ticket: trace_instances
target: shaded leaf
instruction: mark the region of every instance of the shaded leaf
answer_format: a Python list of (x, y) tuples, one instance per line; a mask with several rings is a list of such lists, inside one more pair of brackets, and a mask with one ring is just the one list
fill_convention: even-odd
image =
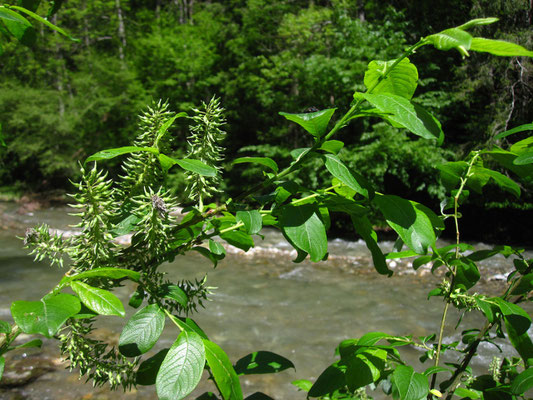
[(357, 233), (362, 237), (371, 253), (374, 267), (379, 274), (390, 276), (394, 273), (389, 269), (386, 263), (384, 255), (377, 243), (377, 236), (372, 227), (370, 222), (366, 216), (362, 216), (352, 215), (351, 218), (352, 222)]
[(182, 331), (166, 355), (160, 367), (156, 380), (156, 388), (159, 399), (164, 400), (180, 400), (186, 397), (197, 385), (201, 378), (205, 363), (206, 358), (204, 345), (200, 336), (194, 332), (188, 331)]
[[(31, 46), (35, 42), (36, 38), (36, 31), (28, 20), (19, 14), (3, 6), (0, 6), (0, 19), (11, 35), (17, 39), (20, 42), (25, 45)], [(11, 6), (11, 8), (19, 8), (15, 6)]]
[(515, 395), (519, 395), (523, 394), (528, 390), (533, 387), (533, 368), (528, 368), (517, 376), (513, 381), (511, 385), (511, 392)]
[(221, 238), (230, 244), (247, 252), (251, 247), (254, 247), (254, 241), (250, 235), (242, 231), (230, 231), (220, 235)]
[(490, 299), (497, 303), (499, 307), (507, 322), (512, 325), (517, 335), (521, 335), (527, 332), (531, 324), (531, 319), (528, 313), (519, 306), (515, 304), (506, 301), (498, 297)]
[(11, 333), (11, 326), (9, 323), (0, 320), (0, 333)]
[(296, 206), (288, 205), (282, 208), (281, 212), (280, 221), (281, 228), (286, 236), (300, 249), (304, 251), (310, 255), (311, 261), (317, 262), (323, 259), (327, 252), (327, 237), (324, 224), (319, 216), (319, 212), (316, 206), (312, 204), (306, 204), (301, 206)]
[(325, 369), (322, 373), (317, 379), (309, 391), (308, 394), (309, 397), (317, 397), (324, 396), (333, 392), (345, 386), (345, 378), (344, 371), (339, 367), (338, 362)]
[(34, 347), (41, 348), (43, 343), (42, 340), (38, 339), (34, 339), (20, 345), (13, 347), (13, 349), (32, 348), (36, 348)]
[(277, 173), (279, 169), (276, 162), (273, 160), (267, 157), (241, 157), (236, 159), (231, 163), (235, 164), (246, 163), (254, 163), (266, 166), (272, 170), (276, 173)]
[(119, 351), (124, 355), (128, 357), (134, 357), (145, 353), (151, 349), (158, 340), (164, 328), (165, 322), (165, 313), (154, 303), (143, 308), (134, 314), (128, 321), (123, 329), (119, 339)]
[(526, 131), (532, 131), (533, 129), (533, 123), (528, 123), (530, 124), (524, 124), (511, 129), (500, 133), (493, 138), (496, 139), (501, 139), (510, 135), (521, 132)]
[(2, 356), (0, 356), (0, 380), (1, 380), (3, 375), (5, 364), (5, 358)]
[(289, 360), (282, 356), (268, 351), (256, 351), (238, 360), (235, 366), (235, 370), (238, 375), (264, 374), (280, 372), (289, 368), (295, 368), (294, 364)]
[(159, 371), (161, 365), (167, 354), (169, 350), (168, 348), (159, 351), (158, 353), (142, 362), (139, 367), (136, 374), (136, 383), (140, 385), (145, 385), (147, 386), (156, 384), (156, 378)]

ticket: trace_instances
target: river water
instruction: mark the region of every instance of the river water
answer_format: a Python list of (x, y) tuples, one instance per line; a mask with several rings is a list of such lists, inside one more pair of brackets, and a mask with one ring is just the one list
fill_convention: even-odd
[[(370, 331), (380, 331), (396, 335), (428, 335), (438, 330), (442, 308), (441, 299), (427, 300), (427, 293), (443, 279), (422, 268), (414, 273), (408, 261), (391, 262), (395, 273), (390, 279), (373, 272), (370, 255), (361, 241), (332, 240), (329, 244), (330, 257), (327, 262), (293, 264), (295, 254), (277, 231), (266, 231), (264, 240), (256, 236), (256, 248), (246, 254), (234, 248), (228, 248), (228, 254), (214, 271), (209, 261), (198, 254), (187, 255), (163, 267), (173, 280), (201, 278), (208, 272), (208, 284), (217, 288), (205, 308), (193, 317), (211, 339), (226, 351), (233, 362), (253, 351), (266, 350), (277, 353), (291, 360), (297, 367), (274, 375), (260, 375), (240, 377), (245, 396), (260, 390), (277, 400), (306, 398), (290, 382), (297, 379), (314, 379), (335, 359), (334, 350), (340, 341), (349, 338), (357, 338)], [(16, 214), (14, 205), (1, 203), (3, 226), (0, 232), (2, 251), (0, 255), (0, 320), (10, 320), (9, 306), (13, 300), (37, 300), (53, 287), (65, 271), (32, 261), (15, 235), (23, 235), (25, 228), (43, 222), (59, 229), (67, 229), (74, 220), (66, 215), (67, 209), (61, 208), (20, 215)], [(54, 341), (49, 340), (41, 349), (17, 350), (10, 360), (23, 370), (42, 363), (44, 367), (36, 380), (23, 386), (0, 389), (0, 399), (66, 399), (156, 399), (154, 387), (140, 387), (128, 393), (111, 392), (106, 388), (94, 388), (65, 369)], [(482, 267), (489, 278), (482, 283), (482, 289), (492, 294), (498, 293), (503, 285), (499, 280), (510, 268), (510, 262), (502, 257), (496, 257)], [(483, 320), (475, 311), (466, 315), (459, 330), (453, 330), (459, 314), (453, 312), (449, 317), (450, 325), (445, 332), (446, 342), (458, 340), (462, 329), (481, 326)], [(102, 317), (97, 334), (114, 341), (126, 320), (114, 317)], [(152, 353), (173, 343), (178, 333), (168, 322), (162, 338)], [(474, 366), (487, 365), (495, 351), (495, 347), (485, 346), (474, 361)], [(406, 361), (416, 363), (421, 352), (405, 346), (401, 352)], [(204, 380), (190, 398), (215, 388)], [(117, 293), (127, 304), (127, 294), (131, 287), (126, 287)], [(392, 245), (385, 242), (380, 244), (386, 251)], [(509, 353), (514, 349), (504, 346), (504, 352)]]

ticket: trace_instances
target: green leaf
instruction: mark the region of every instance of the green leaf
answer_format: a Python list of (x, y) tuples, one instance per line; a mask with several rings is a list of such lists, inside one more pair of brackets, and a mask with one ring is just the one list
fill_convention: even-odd
[(283, 116), (287, 119), (296, 123), (303, 127), (305, 130), (315, 137), (319, 137), (323, 136), (326, 132), (328, 124), (330, 120), (336, 109), (337, 108), (327, 109), (311, 113), (294, 114), (282, 112), (278, 113)]
[(533, 273), (529, 273), (529, 274), (523, 276), (517, 286), (514, 287), (511, 293), (511, 295), (520, 295), (525, 294), (532, 290), (533, 290)]
[(308, 397), (319, 397), (324, 396), (330, 394), (339, 389), (345, 386), (345, 377), (343, 369), (341, 369), (338, 363), (334, 363), (323, 371), (321, 375), (317, 379), (313, 385), (310, 389), (308, 393)]
[(222, 244), (211, 239), (209, 239), (208, 243), (209, 249), (212, 253), (216, 255), (221, 256), (226, 254), (226, 251), (223, 245)]
[(74, 296), (67, 294), (60, 293), (60, 294), (44, 298), (40, 301), (29, 302), (25, 301), (17, 301), (11, 304), (11, 313), (16, 324), (20, 327), (23, 332), (30, 334), (40, 334), (49, 337), (54, 336), (68, 318), (76, 314), (80, 311), (81, 307), (80, 301)]
[(324, 142), (319, 149), (319, 150), (323, 150), (333, 154), (338, 154), (343, 147), (344, 143), (340, 141), (336, 140), (330, 140)]
[(173, 316), (172, 319), (182, 330), (195, 333), (199, 335), (202, 339), (208, 339), (208, 338), (204, 331), (197, 325), (195, 321), (189, 318), (180, 318)]
[(9, 323), (0, 320), (0, 333), (11, 333), (11, 326)]
[(474, 400), (482, 398), (482, 392), (475, 390), (471, 390), (464, 388), (460, 387), (455, 389), (454, 394), (455, 396), (469, 399)]
[[(368, 90), (373, 89), (370, 93), (377, 94), (391, 94), (403, 97), (407, 99), (411, 99), (417, 86), (418, 80), (418, 72), (416, 66), (410, 62), (408, 58), (403, 58), (391, 71), (390, 69), (397, 60), (383, 61), (371, 61), (365, 74), (364, 79), (364, 83)], [(378, 80), (387, 74), (383, 80)]]
[(165, 135), (170, 127), (174, 122), (177, 118), (184, 117), (188, 116), (185, 112), (181, 112), (168, 119), (163, 125), (159, 128), (155, 143), (158, 143), (161, 138)]
[(32, 348), (38, 347), (36, 348), (41, 348), (43, 343), (42, 340), (38, 339), (35, 339), (14, 347), (12, 349)]
[(517, 351), (522, 358), (526, 366), (529, 367), (533, 365), (533, 344), (527, 332), (520, 334), (519, 335), (514, 327), (507, 318), (504, 318), (505, 325), (510, 342)]
[(134, 314), (125, 325), (119, 339), (119, 351), (124, 355), (128, 357), (135, 357), (145, 353), (151, 349), (158, 340), (165, 326), (165, 313), (154, 303), (143, 308)]
[(278, 166), (275, 161), (269, 158), (265, 157), (241, 157), (236, 159), (231, 163), (235, 164), (246, 163), (255, 163), (263, 165), (269, 168), (275, 172), (276, 174), (279, 170)]
[(115, 225), (111, 232), (115, 238), (116, 237), (128, 234), (133, 231), (138, 222), (142, 220), (140, 217), (132, 214), (123, 219)]
[(524, 165), (533, 163), (533, 151), (532, 151), (521, 154), (512, 162), (516, 165)]
[(367, 100), (384, 114), (383, 118), (408, 129), (409, 131), (418, 136), (428, 139), (436, 139), (438, 144), (442, 144), (444, 137), (440, 122), (428, 112), (420, 106), (403, 97), (390, 94), (363, 94), (363, 97)]
[(352, 199), (337, 195), (329, 195), (320, 203), (325, 206), (332, 212), (342, 212), (351, 215), (359, 216), (363, 216), (368, 213), (368, 209), (364, 206), (360, 204)]
[(294, 364), (289, 360), (284, 357), (274, 353), (266, 351), (256, 351), (238, 360), (235, 366), (235, 370), (238, 375), (267, 374), (280, 372), (289, 368), (295, 368)]
[(91, 270), (85, 271), (78, 274), (66, 277), (60, 282), (64, 284), (77, 280), (98, 277), (102, 277), (112, 279), (120, 279), (127, 278), (133, 281), (138, 282), (140, 278), (140, 273), (135, 271), (125, 269), (109, 267), (102, 268), (98, 268)]
[(183, 307), (187, 307), (189, 299), (187, 295), (179, 286), (170, 284), (165, 284), (161, 286), (161, 291), (159, 294), (161, 297), (173, 300), (180, 304)]
[(5, 364), (5, 358), (2, 356), (0, 356), (0, 382), (1, 380), (3, 375)]
[(475, 263), (470, 260), (466, 258), (455, 260), (450, 263), (455, 266), (457, 270), (456, 275), (456, 284), (464, 286), (465, 289), (470, 289), (479, 281), (480, 277), (480, 273)]
[(136, 383), (139, 385), (143, 385), (148, 386), (156, 384), (156, 378), (162, 363), (168, 353), (169, 349), (168, 348), (159, 351), (158, 353), (142, 362), (139, 367), (136, 374)]
[(360, 346), (372, 346), (379, 342), (380, 340), (385, 339), (391, 338), (392, 336), (386, 333), (380, 332), (370, 332), (365, 334), (357, 341), (357, 345)]
[(520, 306), (506, 301), (498, 297), (490, 299), (497, 303), (502, 313), (505, 317), (506, 321), (513, 327), (517, 335), (521, 335), (527, 332), (531, 324), (531, 319), (527, 312), (523, 310)]
[(398, 234), (407, 246), (418, 254), (426, 254), (428, 246), (434, 246), (436, 241), (436, 236), (430, 218), (426, 213), (417, 207), (418, 203), (406, 200), (397, 196), (391, 195), (384, 195), (378, 194), (373, 200), (385, 218), (387, 222)]
[(282, 208), (280, 219), (281, 228), (286, 236), (300, 249), (308, 253), (312, 262), (317, 262), (323, 259), (327, 252), (327, 237), (324, 224), (319, 216), (319, 212), (316, 206), (312, 204), (307, 204), (300, 206), (294, 206), (288, 205)]
[(455, 28), (465, 30), (467, 30), (475, 26), (486, 25), (494, 23), (500, 20), (499, 19), (499, 18), (490, 17), (488, 18), (479, 18), (471, 20)]
[(521, 132), (525, 131), (529, 131), (533, 130), (533, 123), (528, 123), (530, 124), (524, 124), (506, 131), (500, 133), (493, 138), (496, 139), (501, 139), (510, 135)]
[[(345, 375), (346, 383), (351, 392), (359, 388), (363, 387), (372, 383), (379, 379), (380, 373), (378, 369), (364, 354), (360, 354), (350, 357), (344, 361), (347, 367)], [(382, 365), (384, 368), (384, 361)]]
[(471, 45), (473, 41), (473, 37), (468, 33), (461, 29), (457, 28), (451, 28), (429, 36), (425, 38), (426, 42), (432, 44), (436, 48), (445, 51), (456, 48), (463, 56), (468, 55), (467, 50), (471, 49)]
[(243, 396), (238, 376), (225, 352), (216, 344), (204, 338), (203, 343), (205, 347), (205, 354), (208, 366), (209, 366), (214, 379), (221, 393), (224, 400), (242, 400)]
[(370, 222), (366, 216), (360, 216), (352, 215), (351, 218), (356, 232), (362, 237), (371, 253), (374, 266), (376, 270), (379, 274), (390, 276), (394, 273), (389, 269), (385, 261), (385, 257), (377, 243), (377, 236), (372, 227)]
[[(77, 39), (71, 36), (62, 29), (55, 25), (51, 23), (47, 20), (36, 14), (30, 10), (26, 9), (22, 7), (14, 6), (10, 6), (10, 7), (19, 11), (42, 23), (50, 28), (55, 31), (63, 35), (73, 41), (78, 42), (79, 42), (79, 39)], [(55, 1), (58, 2), (57, 0)]]
[(129, 306), (136, 309), (141, 306), (145, 296), (145, 292), (141, 286), (138, 286), (135, 292), (132, 294), (128, 303)]
[[(8, 31), (20, 42), (25, 45), (32, 46), (36, 39), (36, 31), (28, 20), (19, 14), (3, 6), (0, 6), (0, 19), (4, 24)], [(20, 8), (15, 6), (10, 6), (10, 8)]]
[(476, 37), (471, 40), (470, 50), (480, 52), (487, 52), (494, 55), (499, 56), (504, 56), (515, 57), (522, 56), (533, 57), (533, 52), (517, 44), (505, 41), (497, 40)]
[(127, 146), (122, 147), (103, 150), (94, 154), (90, 156), (85, 160), (85, 164), (92, 161), (97, 161), (111, 159), (121, 155), (127, 154), (144, 151), (149, 152), (155, 154), (159, 154), (158, 150), (152, 147), (145, 147)]
[(214, 177), (217, 173), (217, 171), (214, 167), (210, 166), (199, 160), (193, 159), (174, 159), (163, 154), (159, 154), (159, 158), (161, 165), (164, 170), (167, 170), (174, 165), (178, 165), (185, 170), (195, 173), (202, 176)]
[(528, 368), (517, 376), (513, 381), (511, 385), (511, 392), (515, 395), (522, 395), (528, 390), (533, 387), (533, 368)]
[(156, 378), (156, 389), (159, 399), (164, 400), (180, 400), (186, 397), (197, 385), (201, 378), (205, 363), (206, 356), (205, 349), (202, 339), (198, 334), (188, 331), (182, 331), (168, 352), (162, 363)]
[(254, 243), (252, 237), (248, 234), (242, 231), (231, 231), (220, 235), (221, 238), (230, 244), (247, 252), (251, 247), (254, 247)]
[(302, 380), (296, 380), (291, 382), (291, 384), (295, 386), (301, 390), (308, 393), (312, 386), (312, 382), (308, 381), (310, 380), (300, 379)]
[(125, 310), (120, 300), (112, 293), (108, 291), (90, 286), (82, 282), (72, 281), (70, 285), (74, 292), (77, 293), (83, 303), (90, 309), (101, 315), (115, 315), (123, 317), (125, 316)]
[(236, 216), (237, 222), (242, 222), (247, 233), (251, 235), (256, 234), (261, 231), (262, 227), (262, 218), (260, 212), (257, 210), (253, 210), (251, 211), (237, 211)]
[(520, 197), (521, 190), (518, 184), (511, 179), (504, 175), (496, 171), (481, 167), (477, 166), (472, 167), (472, 172), (475, 178), (479, 179), (483, 182), (488, 182), (489, 178), (492, 178), (495, 183), (501, 188), (506, 191), (512, 194), (516, 197)]
[(514, 164), (514, 160), (519, 156), (512, 152), (496, 148), (496, 149), (489, 151), (483, 153), (488, 154), (494, 159), (501, 165), (514, 173), (524, 180), (533, 180), (533, 165), (528, 164), (522, 165), (518, 165)]
[(192, 250), (196, 251), (208, 259), (213, 263), (213, 268), (216, 268), (218, 264), (218, 261), (224, 258), (226, 256), (224, 255), (219, 255), (215, 254), (208, 249), (204, 247), (200, 246), (196, 246), (191, 249)]
[(326, 169), (335, 177), (338, 179), (344, 184), (356, 192), (368, 198), (373, 198), (374, 192), (370, 184), (366, 179), (356, 172), (351, 170), (336, 156), (332, 154), (325, 154), (324, 157)]
[(393, 373), (393, 379), (399, 395), (400, 400), (419, 400), (425, 398), (429, 392), (429, 386), (427, 377), (421, 374), (415, 372), (413, 368), (409, 366), (398, 365)]

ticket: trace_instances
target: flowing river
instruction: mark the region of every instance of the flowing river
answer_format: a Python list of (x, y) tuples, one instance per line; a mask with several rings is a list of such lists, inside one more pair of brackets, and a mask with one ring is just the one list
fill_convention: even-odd
[[(289, 383), (295, 379), (313, 380), (335, 359), (334, 349), (343, 339), (360, 337), (366, 332), (379, 331), (391, 334), (424, 336), (438, 331), (443, 304), (440, 298), (427, 299), (427, 292), (440, 283), (443, 277), (432, 275), (426, 266), (414, 272), (408, 260), (390, 262), (390, 266), (395, 272), (391, 278), (379, 276), (372, 268), (370, 255), (363, 242), (336, 239), (329, 243), (330, 256), (327, 262), (294, 264), (295, 254), (277, 231), (266, 231), (264, 240), (256, 236), (256, 247), (247, 254), (229, 247), (228, 254), (215, 270), (201, 254), (193, 253), (164, 266), (171, 280), (202, 278), (207, 271), (209, 286), (217, 287), (209, 302), (193, 317), (211, 339), (223, 348), (233, 362), (254, 351), (269, 350), (290, 359), (296, 367), (277, 374), (244, 376), (240, 378), (245, 396), (261, 391), (278, 400), (305, 399), (305, 395)], [(67, 230), (75, 220), (66, 215), (68, 208), (59, 208), (18, 215), (14, 204), (0, 204), (3, 226), (0, 230), (2, 249), (0, 256), (0, 319), (11, 321), (9, 307), (13, 300), (38, 300), (55, 285), (65, 271), (33, 260), (22, 247), (22, 241), (14, 236), (23, 236), (25, 228), (44, 222), (55, 228)], [(30, 382), (20, 386), (0, 387), (0, 399), (12, 400), (129, 399), (157, 399), (154, 387), (139, 387), (128, 393), (110, 391), (106, 388), (95, 388), (79, 379), (76, 372), (69, 373), (53, 340), (46, 340), (41, 349), (23, 349), (10, 353), (6, 367), (6, 374), (11, 373), (9, 365), (14, 365), (19, 374), (34, 374)], [(501, 280), (510, 269), (510, 262), (502, 257), (495, 257), (482, 266), (482, 289), (490, 294), (498, 294), (503, 286)], [(453, 330), (460, 314), (454, 312), (448, 317), (449, 326), (445, 332), (445, 342), (459, 341), (461, 329), (483, 326), (483, 320), (477, 311), (466, 315), (460, 328)], [(101, 317), (96, 334), (116, 342), (125, 320), (114, 317)], [(150, 354), (173, 343), (179, 332), (168, 322), (159, 344)], [(487, 364), (496, 351), (495, 347), (486, 345), (474, 360), (475, 369)], [(416, 363), (422, 352), (405, 346), (400, 352), (406, 361)], [(214, 386), (204, 380), (189, 398), (193, 399), (205, 391), (214, 391)], [(127, 304), (127, 294), (131, 287), (118, 290), (118, 294)], [(385, 250), (390, 250), (392, 243), (380, 243)], [(503, 351), (508, 354), (515, 350), (504, 346)], [(370, 394), (381, 398), (380, 390)], [(427, 363), (418, 370), (431, 366)]]

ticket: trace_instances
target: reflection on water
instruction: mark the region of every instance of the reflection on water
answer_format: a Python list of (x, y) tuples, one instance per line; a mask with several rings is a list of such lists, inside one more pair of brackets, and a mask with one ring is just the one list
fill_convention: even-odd
[[(369, 331), (381, 331), (397, 335), (428, 335), (438, 329), (442, 305), (439, 299), (426, 300), (427, 294), (441, 279), (430, 274), (422, 276), (407, 274), (384, 278), (373, 272), (368, 252), (362, 243), (335, 240), (330, 243), (330, 260), (319, 264), (305, 263), (295, 264), (290, 259), (295, 256), (279, 234), (269, 232), (265, 240), (257, 239), (258, 250), (251, 255), (243, 255), (238, 251), (230, 252), (214, 271), (208, 262), (195, 252), (163, 267), (172, 280), (200, 278), (207, 272), (209, 285), (217, 287), (209, 303), (194, 318), (212, 340), (221, 345), (233, 362), (255, 350), (269, 350), (289, 358), (297, 368), (274, 375), (240, 377), (246, 395), (261, 390), (276, 399), (305, 399), (290, 383), (293, 379), (314, 379), (334, 358), (334, 349), (341, 340), (360, 336)], [(0, 236), (4, 249), (0, 256), (0, 319), (9, 319), (9, 303), (14, 300), (34, 300), (43, 296), (60, 278), (62, 271), (31, 260), (21, 248), (21, 241), (14, 238), (14, 231), (1, 231)], [(0, 398), (55, 399), (105, 399), (156, 399), (154, 388), (141, 387), (131, 393), (118, 392), (110, 395), (106, 388), (94, 389), (63, 369), (61, 363), (29, 385), (16, 389), (0, 389)], [(38, 215), (17, 217), (30, 224), (44, 216), (52, 226), (65, 229), (72, 220), (64, 219), (62, 209)], [(100, 334), (115, 341), (125, 321), (114, 317), (104, 317), (100, 323)], [(53, 342), (49, 340), (42, 349), (17, 353), (16, 358), (46, 357), (56, 364), (58, 354)], [(176, 329), (168, 323), (157, 349), (171, 346), (177, 335)], [(415, 349), (403, 348), (402, 353), (408, 362), (415, 362), (421, 354)], [(464, 326), (480, 326), (482, 319), (472, 312), (466, 316)], [(458, 340), (460, 334), (451, 328), (446, 333), (448, 341)], [(203, 383), (194, 394), (213, 389), (209, 384)], [(495, 274), (507, 265), (497, 258)], [(118, 290), (124, 301), (130, 288)], [(484, 349), (481, 357), (490, 357), (491, 349)], [(449, 321), (457, 321), (458, 315), (452, 314)]]

